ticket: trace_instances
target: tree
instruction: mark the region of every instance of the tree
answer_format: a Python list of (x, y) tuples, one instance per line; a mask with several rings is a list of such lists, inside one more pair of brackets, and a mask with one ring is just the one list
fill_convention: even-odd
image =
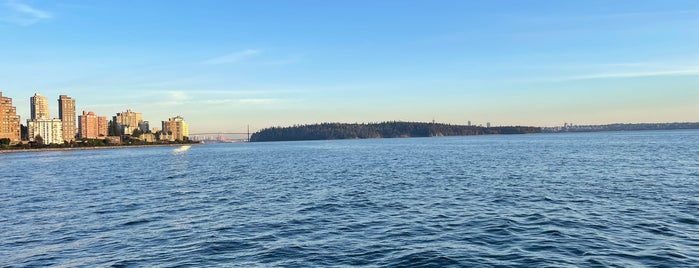
[(110, 120), (108, 124), (108, 135), (111, 136), (121, 136), (121, 130), (119, 124), (115, 122), (112, 120)]
[(24, 140), (29, 140), (29, 135), (28, 126), (26, 126), (23, 124), (20, 125), (21, 135), (21, 139)]
[(37, 144), (37, 145), (42, 146), (44, 145), (44, 140), (42, 136), (41, 135), (37, 135), (35, 136), (35, 140)]
[(0, 149), (5, 149), (9, 148), (9, 145), (11, 141), (9, 138), (4, 138), (0, 139)]
[(137, 128), (133, 130), (132, 135), (132, 136), (136, 137), (140, 137), (143, 133), (140, 129)]

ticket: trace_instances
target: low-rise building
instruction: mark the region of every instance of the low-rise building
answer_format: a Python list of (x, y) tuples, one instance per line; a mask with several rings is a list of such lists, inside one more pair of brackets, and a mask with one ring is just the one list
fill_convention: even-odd
[(109, 144), (114, 145), (118, 145), (122, 143), (122, 141), (121, 136), (107, 136), (106, 139), (109, 143)]
[(59, 144), (64, 143), (62, 128), (63, 125), (61, 119), (37, 119), (33, 120), (27, 120), (27, 123), (30, 141), (38, 141), (39, 136), (44, 144)]
[(155, 134), (151, 133), (143, 133), (145, 134), (140, 134), (142, 135), (138, 138), (146, 142), (154, 142), (156, 141), (156, 137)]

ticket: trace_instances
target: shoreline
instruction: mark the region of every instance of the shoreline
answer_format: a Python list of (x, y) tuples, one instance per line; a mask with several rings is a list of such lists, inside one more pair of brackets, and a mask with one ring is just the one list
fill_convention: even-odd
[(176, 146), (180, 146), (203, 145), (199, 143), (193, 143), (191, 144), (161, 144), (145, 145), (109, 146), (83, 147), (57, 148), (47, 148), (25, 149), (12, 149), (0, 150), (0, 154), (11, 153), (16, 153), (39, 152), (63, 151), (86, 150), (95, 150), (118, 149), (135, 148), (158, 147), (164, 147), (169, 146), (173, 147)]

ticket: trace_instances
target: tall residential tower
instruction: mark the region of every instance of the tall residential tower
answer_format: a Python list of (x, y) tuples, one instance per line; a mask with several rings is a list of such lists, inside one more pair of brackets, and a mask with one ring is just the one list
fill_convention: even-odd
[(16, 142), (20, 141), (20, 118), (16, 112), (16, 108), (12, 106), (12, 98), (2, 96), (2, 92), (0, 92), (0, 139), (4, 138), (8, 138), (12, 142)]
[(181, 116), (175, 116), (177, 117), (167, 119), (169, 121), (162, 121), (162, 133), (169, 136), (171, 140), (177, 140), (184, 141), (189, 135), (188, 125)]
[(83, 111), (82, 115), (78, 116), (79, 126), (79, 134), (81, 138), (95, 139), (105, 137), (108, 135), (107, 122), (106, 117), (98, 116), (91, 112), (87, 112)]
[(50, 119), (49, 113), (49, 109), (48, 102), (47, 98), (38, 93), (34, 93), (36, 94), (32, 97), (30, 99), (31, 120), (44, 119)]
[(27, 120), (27, 125), (30, 141), (41, 141), (45, 144), (50, 144), (54, 143), (57, 144), (64, 143), (63, 130), (63, 122), (59, 119), (51, 119), (49, 115), (49, 108), (47, 98), (37, 93), (32, 97), (30, 99), (31, 119)]
[(75, 99), (71, 98), (66, 95), (60, 95), (58, 101), (59, 114), (59, 118), (62, 122), (62, 133), (64, 141), (74, 141), (76, 134), (76, 122), (75, 103)]

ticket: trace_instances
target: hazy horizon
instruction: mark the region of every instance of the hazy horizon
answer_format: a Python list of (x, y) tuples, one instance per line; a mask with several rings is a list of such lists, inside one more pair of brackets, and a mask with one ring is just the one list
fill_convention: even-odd
[(698, 122), (699, 114), (699, 1), (484, 1), (358, 1), (336, 2), (311, 1), (247, 2), (223, 1), (119, 1), (109, 2), (0, 0), (0, 73), (0, 92), (12, 99), (24, 124), (29, 116), (29, 98), (37, 91), (48, 98), (52, 117), (57, 117), (57, 95), (65, 94), (76, 99), (76, 114), (84, 110), (110, 117), (127, 109), (139, 112), (154, 126), (170, 117), (182, 114), (193, 132), (243, 131), (248, 124), (254, 130), (267, 127), (327, 122), (360, 123), (387, 121), (409, 121), (483, 125), (559, 126), (566, 122), (580, 125), (619, 123)]

